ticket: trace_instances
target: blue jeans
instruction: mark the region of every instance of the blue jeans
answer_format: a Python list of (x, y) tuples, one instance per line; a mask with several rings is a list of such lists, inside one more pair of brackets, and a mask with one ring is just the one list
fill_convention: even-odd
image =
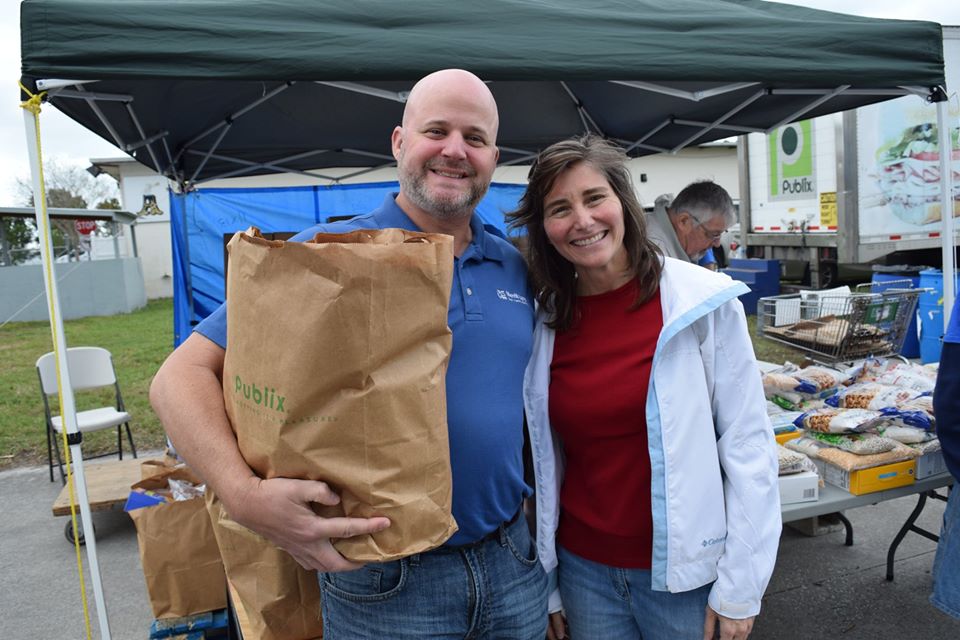
[(391, 562), (367, 565), (357, 571), (319, 574), (325, 640), (369, 639), (384, 638), (399, 639), (456, 638), (465, 639), (544, 640), (547, 621), (547, 580), (523, 515), (510, 525), (502, 525), (494, 535), (479, 543), (457, 547), (444, 547)]
[(960, 488), (955, 484), (951, 490), (943, 518), (943, 527), (941, 532), (933, 567), (934, 588), (930, 600), (937, 608), (954, 617), (960, 619)]
[(558, 583), (571, 637), (576, 640), (585, 639), (625, 640), (630, 639), (657, 640), (701, 640), (709, 591), (711, 584), (683, 593), (660, 592), (651, 590), (651, 574), (649, 570), (617, 568), (585, 559), (558, 546)]

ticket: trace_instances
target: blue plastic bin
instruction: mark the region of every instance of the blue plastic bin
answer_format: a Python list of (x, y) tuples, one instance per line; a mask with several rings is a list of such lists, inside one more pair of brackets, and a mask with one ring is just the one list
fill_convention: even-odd
[[(944, 332), (943, 311), (943, 278), (942, 271), (935, 269), (928, 269), (920, 272), (920, 287), (933, 289), (932, 292), (924, 293), (919, 297), (917, 314), (919, 324), (920, 354), (921, 362), (926, 363), (939, 361), (942, 345), (942, 339)], [(960, 282), (960, 277), (955, 275), (955, 293), (958, 289), (956, 284)]]

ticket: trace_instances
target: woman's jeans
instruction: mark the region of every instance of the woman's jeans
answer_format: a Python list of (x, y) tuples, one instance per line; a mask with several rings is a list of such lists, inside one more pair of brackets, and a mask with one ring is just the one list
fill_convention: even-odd
[(649, 570), (617, 568), (587, 560), (558, 546), (558, 582), (571, 637), (575, 640), (591, 639), (618, 640), (701, 640), (709, 591), (711, 584), (687, 592), (673, 593), (651, 590), (651, 574)]
[(366, 565), (357, 571), (319, 574), (325, 640), (369, 639), (464, 639), (543, 640), (546, 634), (547, 614), (546, 577), (523, 515), (508, 525), (503, 525), (482, 542), (456, 547), (444, 547), (391, 562)]

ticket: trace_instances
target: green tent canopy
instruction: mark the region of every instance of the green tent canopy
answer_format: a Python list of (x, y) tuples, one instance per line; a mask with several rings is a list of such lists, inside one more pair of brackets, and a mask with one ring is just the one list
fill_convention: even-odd
[(404, 98), (416, 79), (439, 68), (465, 67), (489, 82), (501, 111), (501, 163), (525, 163), (541, 148), (564, 137), (590, 130), (622, 143), (633, 156), (663, 152), (747, 132), (766, 131), (786, 123), (912, 93), (934, 100), (944, 99), (941, 27), (934, 23), (869, 19), (756, 0), (488, 0), (481, 2), (354, 0), (200, 0), (158, 3), (150, 0), (27, 0), (21, 5), (23, 81), (31, 89), (47, 89), (49, 101), (69, 116), (185, 187), (213, 178), (287, 171), (302, 172), (330, 167), (373, 167), (392, 163), (388, 134), (400, 120)]

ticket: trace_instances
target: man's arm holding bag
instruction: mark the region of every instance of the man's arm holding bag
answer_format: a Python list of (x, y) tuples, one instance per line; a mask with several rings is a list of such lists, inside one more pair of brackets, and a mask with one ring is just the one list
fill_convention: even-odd
[(174, 445), (187, 462), (220, 497), (232, 518), (267, 538), (290, 554), (305, 568), (326, 571), (342, 571), (356, 569), (359, 565), (347, 561), (331, 546), (330, 537), (344, 538), (381, 531), (390, 525), (388, 518), (324, 518), (315, 514), (309, 503), (336, 505), (340, 498), (323, 482), (282, 478), (260, 479), (250, 468), (242, 457), (225, 411), (221, 381), (225, 350), (200, 334), (193, 334), (170, 355), (155, 377), (150, 390), (151, 402)]

